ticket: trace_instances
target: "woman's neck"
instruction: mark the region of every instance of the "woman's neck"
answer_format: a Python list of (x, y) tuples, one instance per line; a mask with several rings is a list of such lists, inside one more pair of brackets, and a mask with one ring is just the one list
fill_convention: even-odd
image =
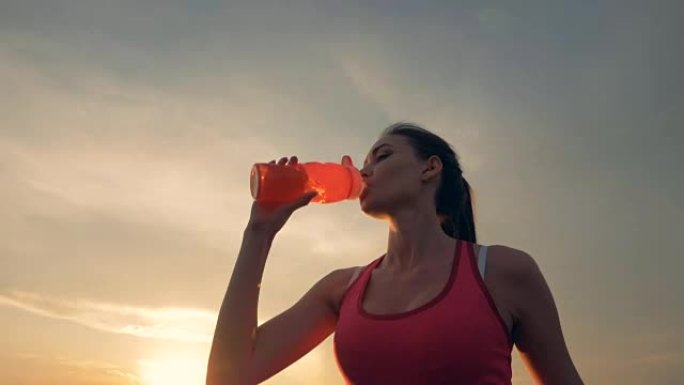
[(388, 272), (398, 274), (409, 274), (427, 269), (431, 267), (439, 266), (453, 255), (447, 251), (453, 249), (455, 239), (448, 236), (442, 229), (437, 215), (428, 215), (425, 210), (416, 210), (412, 212), (405, 212), (394, 216), (390, 222), (387, 253), (379, 268)]

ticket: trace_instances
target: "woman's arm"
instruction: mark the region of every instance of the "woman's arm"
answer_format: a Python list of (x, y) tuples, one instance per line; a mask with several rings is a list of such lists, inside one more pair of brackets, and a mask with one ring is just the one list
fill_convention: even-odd
[(513, 337), (522, 359), (535, 383), (542, 385), (584, 385), (572, 361), (563, 336), (558, 312), (551, 292), (535, 260), (529, 255), (519, 250), (511, 249), (515, 267), (512, 272), (517, 301), (515, 310), (517, 322), (514, 328)]
[(252, 365), (253, 351), (256, 339), (257, 323), (257, 312), (260, 286), (266, 262), (273, 240), (273, 236), (264, 232), (248, 227), (243, 234), (243, 239), (234, 270), (220, 309), (210, 353), (207, 371), (206, 384), (211, 385), (234, 384), (246, 384), (250, 381), (248, 368)]

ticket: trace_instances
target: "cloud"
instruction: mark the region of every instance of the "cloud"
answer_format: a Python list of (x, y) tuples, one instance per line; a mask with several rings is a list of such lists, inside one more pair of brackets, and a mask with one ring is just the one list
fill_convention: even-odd
[[(456, 76), (445, 78), (434, 77), (431, 72), (439, 72), (445, 68), (414, 68), (413, 57), (406, 57), (399, 51), (392, 49), (391, 41), (383, 41), (374, 36), (358, 35), (359, 39), (352, 44), (337, 44), (329, 54), (343, 76), (358, 94), (358, 98), (381, 111), (386, 122), (406, 121), (418, 123), (445, 139), (465, 161), (464, 168), (471, 172), (479, 171), (487, 158), (482, 153), (482, 146), (485, 139), (482, 134), (483, 119), (476, 112), (481, 108), (480, 101), (469, 93), (477, 87), (466, 76)], [(455, 31), (457, 45), (463, 49), (469, 49)], [(443, 32), (436, 29), (431, 37), (441, 41)], [(427, 57), (436, 53), (428, 48), (421, 48)], [(449, 59), (457, 62), (461, 59), (454, 55)], [(378, 127), (378, 136), (383, 127)]]
[[(391, 74), (388, 66), (374, 65), (367, 55), (356, 55), (349, 54), (338, 56), (335, 60), (339, 66), (342, 72), (357, 91), (364, 99), (376, 106), (384, 113), (386, 118), (390, 119), (398, 114), (399, 91), (391, 78)], [(385, 68), (379, 72), (378, 68)]]
[(225, 220), (216, 214), (216, 208), (224, 206), (232, 201), (246, 201), (249, 197), (246, 169), (243, 185), (231, 184), (234, 179), (239, 179), (237, 170), (231, 174), (229, 165), (221, 178), (216, 175), (220, 171), (207, 165), (210, 160), (173, 154), (154, 156), (142, 149), (134, 149), (124, 143), (105, 145), (94, 140), (79, 146), (72, 137), (70, 146), (57, 144), (35, 145), (23, 145), (0, 139), (0, 145), (8, 174), (16, 175), (14, 182), (19, 183), (37, 195), (47, 195), (81, 209), (109, 213), (143, 223), (160, 222), (181, 226), (188, 230), (221, 231), (225, 229)]
[(207, 95), (197, 91), (189, 95), (180, 90), (171, 92), (114, 78), (93, 70), (75, 74), (38, 68), (16, 55), (0, 50), (0, 84), (13, 96), (0, 106), (3, 128), (0, 133), (0, 186), (18, 195), (7, 197), (16, 203), (0, 208), (7, 213), (36, 211), (35, 198), (47, 195), (72, 207), (71, 212), (60, 211), (55, 205), (40, 206), (40, 213), (63, 217), (75, 214), (73, 208), (94, 212), (107, 213), (139, 223), (163, 223), (205, 236), (213, 234), (218, 243), (224, 235), (229, 224), (221, 213), (246, 214), (249, 207), (248, 175), (251, 164), (259, 159), (269, 159), (279, 152), (272, 141), (263, 140), (245, 127), (255, 128), (254, 122), (268, 121), (264, 126), (275, 127), (275, 112), (270, 114), (258, 107), (267, 103), (268, 90), (261, 87), (249, 88), (249, 80), (239, 80), (227, 95)]
[(66, 368), (70, 368), (71, 373), (77, 372), (82, 377), (93, 377), (97, 376), (102, 377), (109, 378), (113, 380), (124, 381), (128, 384), (139, 384), (140, 380), (139, 376), (122, 367), (107, 363), (95, 361), (81, 361), (58, 358), (56, 360), (59, 365)]
[(217, 317), (216, 313), (200, 309), (167, 307), (163, 308), (150, 308), (91, 301), (80, 299), (57, 298), (34, 293), (18, 291), (12, 291), (6, 294), (0, 294), (0, 305), (13, 307), (49, 318), (67, 320), (98, 330), (112, 333), (123, 334), (143, 338), (149, 338), (192, 343), (206, 343), (211, 341)]
[[(0, 306), (8, 306), (53, 319), (70, 321), (96, 330), (142, 338), (150, 338), (182, 343), (205, 344), (211, 342), (217, 314), (206, 310), (189, 308), (160, 308), (138, 307), (79, 299), (58, 298), (28, 292), (15, 291), (0, 295)], [(31, 367), (44, 366), (67, 368), (73, 379), (97, 379), (103, 383), (126, 383), (130, 384), (153, 383), (168, 383), (172, 379), (202, 380), (206, 366), (206, 358), (202, 355), (194, 355), (186, 349), (173, 352), (165, 351), (147, 358), (141, 358), (137, 360), (138, 367), (135, 371), (113, 364), (88, 360), (77, 360), (60, 357), (50, 357), (28, 352), (13, 353), (11, 359), (32, 362)], [(322, 346), (312, 351), (279, 375), (279, 380), (300, 382), (315, 377), (322, 378), (325, 374), (327, 353)], [(259, 319), (259, 324), (265, 322)]]
[[(77, 74), (66, 69), (38, 67), (18, 55), (0, 50), (0, 84), (12, 91), (11, 103), (0, 105), (0, 118), (8, 122), (0, 134), (0, 211), (5, 219), (0, 229), (5, 235), (0, 249), (6, 257), (0, 262), (3, 287), (69, 296), (83, 292), (98, 300), (155, 303), (174, 301), (210, 307), (224, 285), (225, 275), (216, 266), (227, 262), (226, 254), (236, 254), (242, 230), (248, 219), (250, 204), (248, 175), (252, 162), (269, 160), (289, 147), (296, 148), (301, 159), (334, 160), (312, 155), (332, 153), (325, 146), (349, 147), (337, 140), (321, 140), (314, 145), (302, 145), (300, 130), (292, 128), (295, 121), (307, 127), (329, 127), (320, 120), (320, 112), (312, 111), (268, 80), (243, 75), (222, 79), (226, 86), (214, 85), (207, 90), (198, 85), (170, 90), (117, 78), (94, 67)], [(340, 231), (352, 214), (360, 216), (356, 202), (337, 206), (309, 208), (302, 226), (288, 226), (297, 243), (296, 263), (312, 260), (309, 255), (367, 256), (368, 239), (356, 236), (353, 227)], [(125, 333), (147, 334), (133, 323)], [(337, 230), (338, 236), (330, 238), (324, 235)]]
[[(58, 356), (49, 356), (41, 354), (25, 353), (14, 353), (12, 354), (1, 354), (2, 360), (6, 366), (0, 369), (0, 374), (7, 376), (2, 383), (17, 384), (34, 384), (55, 383), (86, 384), (119, 385), (123, 384), (134, 385), (143, 385), (139, 375), (128, 369), (119, 365), (100, 361), (88, 360), (79, 360)], [(13, 382), (13, 379), (22, 382)]]

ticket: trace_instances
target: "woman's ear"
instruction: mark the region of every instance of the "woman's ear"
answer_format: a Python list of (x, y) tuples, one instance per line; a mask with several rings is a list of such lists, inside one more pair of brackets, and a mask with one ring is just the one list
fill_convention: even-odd
[(433, 155), (426, 161), (422, 173), (422, 180), (427, 181), (431, 179), (440, 175), (442, 170), (443, 166), (441, 159), (437, 156)]

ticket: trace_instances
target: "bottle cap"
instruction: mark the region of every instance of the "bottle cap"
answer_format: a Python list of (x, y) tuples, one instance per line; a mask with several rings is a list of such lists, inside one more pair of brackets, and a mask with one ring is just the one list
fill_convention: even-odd
[(257, 165), (258, 164), (254, 164), (251, 170), (250, 175), (250, 188), (251, 194), (253, 199), (257, 199), (259, 195), (261, 185), (260, 180), (260, 176), (259, 169)]

